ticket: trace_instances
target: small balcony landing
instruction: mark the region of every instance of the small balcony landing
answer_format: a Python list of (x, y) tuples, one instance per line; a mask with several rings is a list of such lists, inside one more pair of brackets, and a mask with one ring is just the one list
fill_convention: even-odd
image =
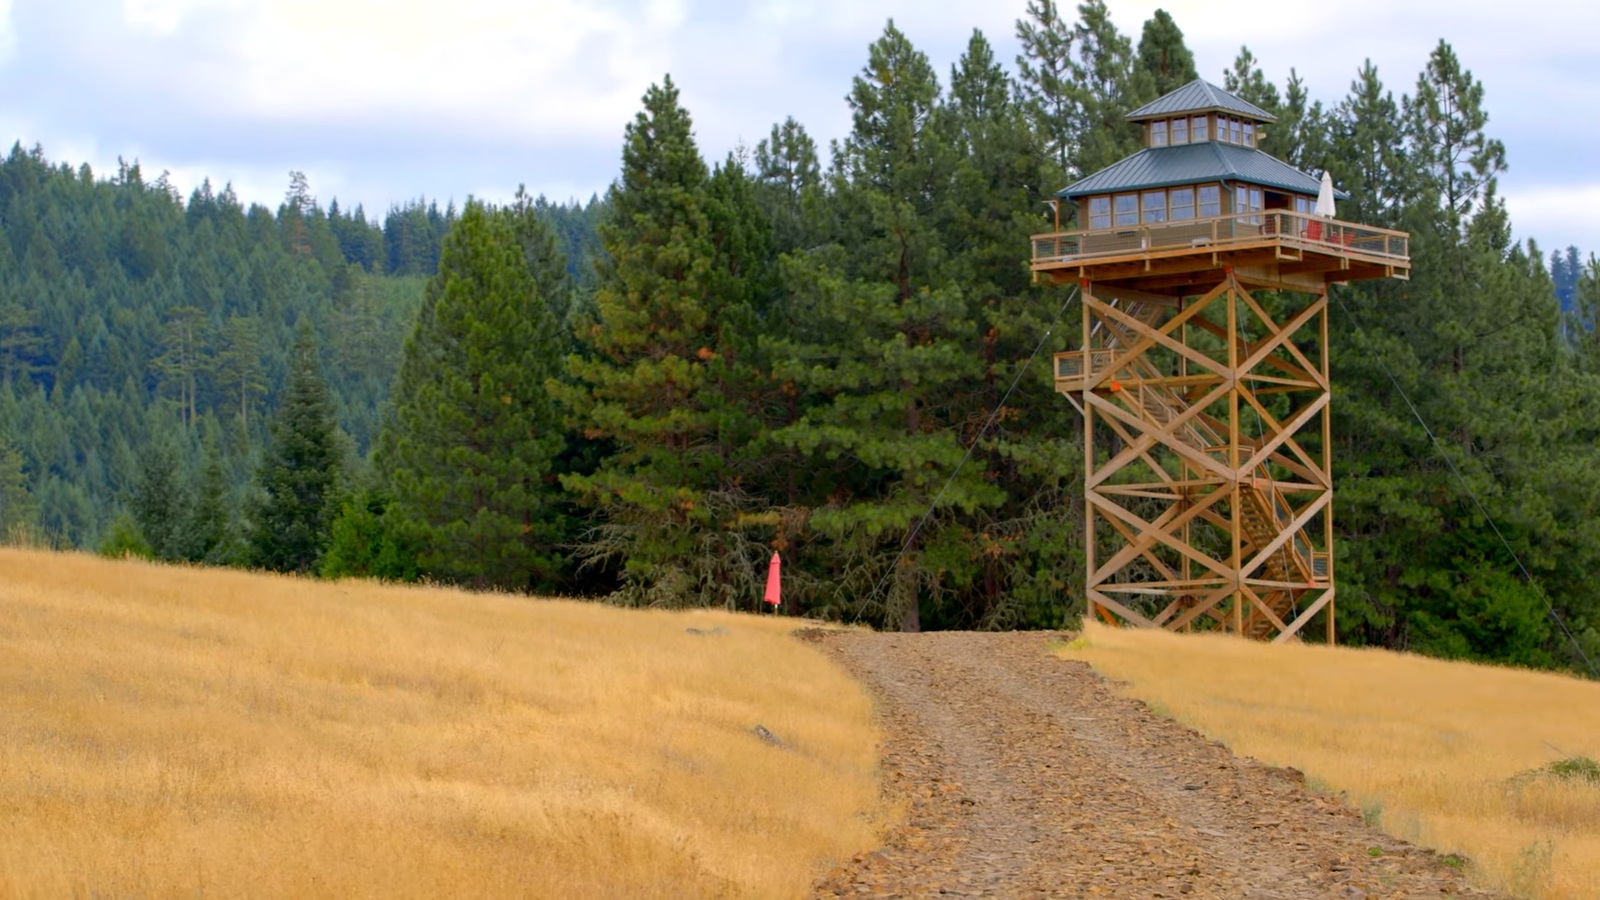
[(1293, 212), (1274, 210), (1183, 221), (1035, 235), (1032, 240), (1032, 267), (1035, 277), (1063, 283), (1083, 279), (1170, 295), (1208, 288), (1221, 280), (1224, 269), (1231, 267), (1241, 278), (1291, 289), (1319, 290), (1327, 284), (1378, 278), (1410, 278), (1409, 237), (1408, 233)]

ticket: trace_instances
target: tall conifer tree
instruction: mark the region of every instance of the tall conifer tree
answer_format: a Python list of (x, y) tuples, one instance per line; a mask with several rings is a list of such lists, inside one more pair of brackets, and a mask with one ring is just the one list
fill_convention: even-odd
[[(975, 305), (953, 274), (951, 248), (967, 236), (942, 232), (959, 155), (956, 123), (938, 103), (941, 88), (927, 59), (891, 22), (871, 50), (849, 96), (855, 126), (836, 157), (832, 183), (841, 226), (833, 244), (794, 260), (786, 269), (788, 332), (770, 341), (777, 376), (795, 385), (809, 407), (799, 421), (776, 432), (772, 439), (805, 455), (811, 526), (825, 543), (837, 609), (863, 612), (895, 628), (919, 629), (925, 613), (936, 621), (952, 585), (940, 576), (941, 561), (967, 557), (959, 529), (942, 527), (956, 511), (995, 504), (1001, 497), (973, 466), (942, 495), (928, 528), (917, 525), (964, 454), (962, 441), (982, 379)], [(972, 128), (981, 128), (978, 108), (995, 104), (988, 65), (972, 65)]]
[(741, 489), (745, 451), (757, 429), (750, 403), (749, 306), (760, 261), (748, 251), (771, 234), (740, 171), (712, 178), (695, 144), (689, 113), (680, 105), (678, 90), (669, 77), (644, 94), (644, 108), (626, 130), (622, 174), (608, 196), (612, 216), (600, 231), (607, 258), (598, 275), (597, 320), (583, 330), (584, 353), (568, 358), (573, 381), (561, 390), (574, 426), (590, 437), (608, 441), (614, 450), (595, 472), (563, 475), (563, 483), (597, 514), (599, 522), (580, 552), (589, 563), (620, 562), (624, 584), (619, 599), (633, 603), (734, 605), (753, 602), (760, 549), (744, 547), (741, 534), (727, 527), (747, 502)]
[(320, 369), (315, 342), (309, 325), (302, 325), (297, 336), (285, 396), (271, 423), (269, 444), (255, 476), (261, 496), (251, 516), (250, 535), (251, 560), (255, 565), (279, 572), (312, 572), (327, 543), (343, 466), (343, 450), (335, 424), (333, 403)]
[(1137, 64), (1152, 79), (1154, 95), (1161, 96), (1198, 78), (1193, 55), (1184, 42), (1183, 33), (1169, 13), (1158, 8), (1151, 18), (1145, 22), (1138, 47)]
[(553, 586), (561, 568), (552, 465), (564, 442), (547, 382), (557, 374), (561, 343), (553, 303), (563, 303), (568, 289), (564, 263), (547, 229), (525, 204), (498, 212), (470, 199), (443, 242), (438, 273), (429, 281), (417, 322), (406, 347), (395, 391), (393, 417), (382, 438), (380, 460), (395, 500), (383, 515), (396, 517), (399, 529), (420, 552), (420, 569), (434, 577), (477, 587), (524, 591)]

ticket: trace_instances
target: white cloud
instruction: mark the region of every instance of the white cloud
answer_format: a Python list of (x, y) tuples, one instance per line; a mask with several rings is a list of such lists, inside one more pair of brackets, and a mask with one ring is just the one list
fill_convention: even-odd
[[(559, 197), (601, 192), (617, 170), (621, 136), (648, 85), (671, 72), (708, 158), (716, 160), (740, 142), (751, 146), (787, 115), (794, 115), (824, 147), (850, 128), (845, 95), (889, 17), (932, 60), (943, 82), (974, 28), (983, 30), (1008, 68), (1016, 52), (1014, 26), (1026, 0), (571, 0), (0, 0), (0, 65), (10, 44), (12, 64), (0, 80), (0, 139), (43, 143), (52, 160), (90, 160), (99, 170), (124, 155), (189, 187), (202, 175), (235, 182), (242, 196), (277, 204), (290, 168), (306, 171), (318, 196), (365, 201), (370, 211), (415, 196), (509, 195), (519, 181)], [(1281, 86), (1293, 66), (1325, 105), (1340, 101), (1364, 58), (1371, 58), (1394, 93), (1408, 92), (1441, 36), (1485, 85), (1493, 135), (1506, 141), (1511, 169), (1501, 180), (1519, 234), (1600, 248), (1600, 233), (1587, 225), (1593, 196), (1552, 186), (1591, 181), (1580, 148), (1600, 144), (1600, 120), (1568, 114), (1600, 101), (1600, 67), (1586, 43), (1600, 19), (1588, 0), (1541, 0), (1538, 14), (1505, 18), (1504, 7), (1481, 0), (1348, 0), (1341, 4), (1284, 4), (1276, 0), (1235, 0), (1221, 11), (1212, 0), (1109, 0), (1115, 24), (1134, 41), (1158, 5), (1174, 14), (1205, 78), (1217, 81), (1245, 42), (1270, 79)], [(1075, 0), (1057, 0), (1064, 14), (1075, 15)]]
[(0, 64), (8, 60), (15, 47), (16, 38), (12, 18), (12, 0), (0, 0)]
[(141, 75), (150, 89), (234, 120), (357, 125), (363, 121), (412, 122), (505, 135), (615, 136), (650, 79), (660, 77), (666, 52), (653, 30), (676, 28), (686, 13), (680, 0), (652, 0), (637, 15), (580, 0), (453, 0), (449, 3), (421, 0), (123, 0), (126, 26), (165, 46), (142, 48), (140, 56), (156, 55), (159, 62)]
[(125, 24), (135, 31), (165, 36), (174, 33), (186, 18), (196, 11), (209, 8), (234, 9), (243, 5), (237, 0), (123, 0), (122, 16)]
[(1545, 185), (1523, 189), (1505, 188), (1505, 203), (1518, 236), (1535, 238), (1545, 253), (1575, 244), (1586, 253), (1600, 252), (1600, 222), (1594, 211), (1600, 208), (1600, 181), (1567, 185)]

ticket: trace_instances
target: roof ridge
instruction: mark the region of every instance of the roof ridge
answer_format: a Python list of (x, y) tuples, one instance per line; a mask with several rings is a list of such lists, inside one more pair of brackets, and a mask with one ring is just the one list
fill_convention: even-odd
[(1202, 78), (1197, 78), (1143, 105), (1124, 116), (1130, 120), (1155, 117), (1176, 113), (1215, 109), (1222, 109), (1252, 117), (1264, 122), (1277, 122), (1276, 116), (1256, 105)]

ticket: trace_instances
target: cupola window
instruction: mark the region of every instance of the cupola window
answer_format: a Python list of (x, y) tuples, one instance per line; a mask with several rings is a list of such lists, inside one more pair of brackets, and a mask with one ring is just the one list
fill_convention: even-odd
[(1111, 210), (1111, 198), (1107, 196), (1096, 196), (1089, 199), (1089, 227), (1096, 230), (1110, 228), (1112, 223)]
[(1158, 223), (1165, 222), (1167, 217), (1167, 194), (1165, 190), (1143, 192), (1143, 200), (1142, 221), (1146, 223)]
[(1177, 221), (1193, 219), (1195, 214), (1195, 191), (1191, 188), (1178, 188), (1172, 190), (1170, 194), (1170, 217), (1173, 221)]

